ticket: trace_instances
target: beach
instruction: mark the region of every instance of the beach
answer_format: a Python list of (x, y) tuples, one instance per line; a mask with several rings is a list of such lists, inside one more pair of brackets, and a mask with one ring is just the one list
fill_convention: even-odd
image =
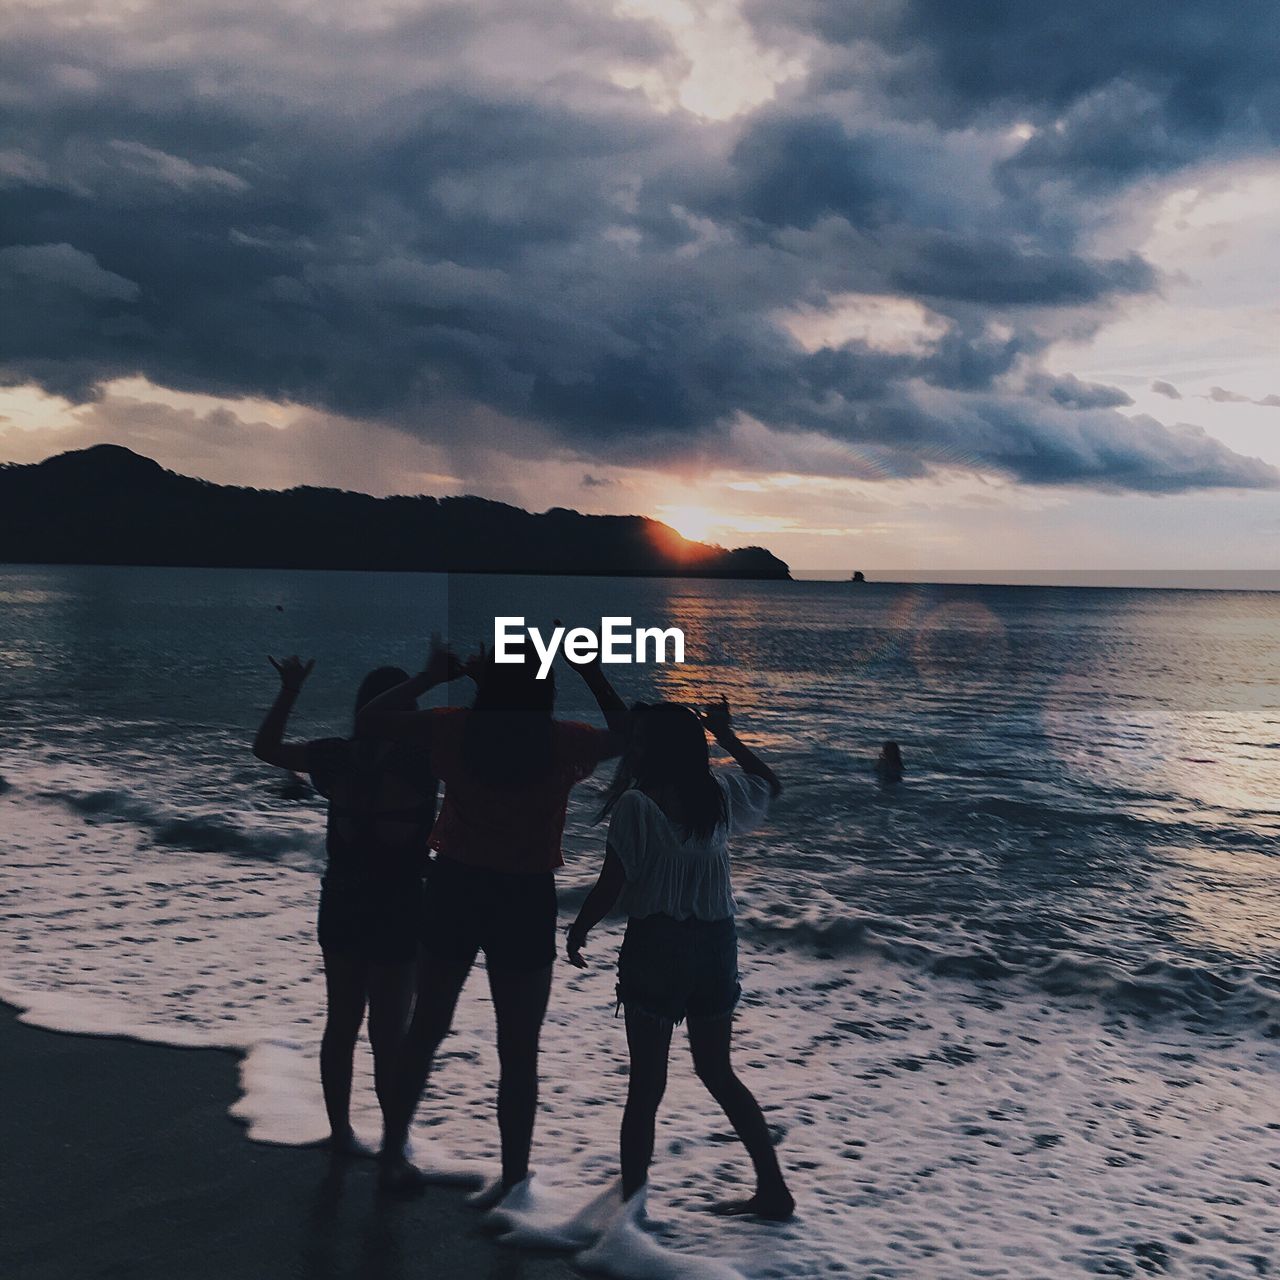
[(0, 1280), (1280, 1280), (1280, 317), (1273, 265), (1280, 263), (1280, 2), (1042, 5), (995, 0), (372, 0), (21, 0), (0, 14), (0, 890)]
[(408, 1203), (377, 1197), (372, 1161), (331, 1162), (322, 1151), (248, 1142), (227, 1113), (239, 1094), (236, 1056), (218, 1051), (178, 1049), (120, 1039), (69, 1035), (20, 1025), (13, 1008), (0, 1007), (0, 1057), (5, 1063), (5, 1105), (0, 1111), (0, 1202), (5, 1220), (0, 1235), (0, 1273), (14, 1280), (159, 1280), (179, 1276), (240, 1280), (360, 1276), (388, 1280), (429, 1274), (502, 1280), (558, 1280), (573, 1274), (562, 1260), (513, 1252), (480, 1232), (460, 1190), (440, 1187)]
[[(593, 932), (583, 973), (558, 964), (543, 1039), (534, 1195), (495, 1246), (455, 1190), (432, 1191), (400, 1216), (378, 1217), (367, 1166), (351, 1168), (336, 1212), (314, 1213), (324, 1157), (301, 1147), (326, 1133), (316, 1059), (325, 1003), (315, 930), (325, 808), (249, 757), (248, 741), (276, 682), (263, 651), (292, 652), (318, 637), (318, 667), (295, 716), (301, 737), (345, 731), (354, 681), (370, 660), (412, 661), (416, 638), (447, 625), (463, 643), (499, 605), (530, 615), (550, 593), (576, 618), (629, 612), (686, 628), (693, 662), (627, 675), (626, 695), (687, 698), (722, 689), (787, 786), (766, 827), (734, 848), (743, 986), (734, 1059), (762, 1105), (800, 1206), (785, 1226), (718, 1220), (708, 1206), (749, 1189), (749, 1162), (692, 1073), (682, 1032), (676, 1037), (644, 1224), (599, 1260), (617, 1277), (909, 1280), (1165, 1275), (1200, 1280), (1264, 1277), (1280, 1266), (1280, 950), (1274, 761), (1280, 736), (1276, 597), (1233, 593), (868, 589), (852, 598), (837, 585), (504, 580), (467, 583), (449, 617), (413, 576), (45, 569), (7, 571), (0, 634), (9, 678), (0, 695), (12, 741), (0, 751), (0, 996), (54, 1036), (9, 1023), (25, 1105), (9, 1109), (19, 1226), (2, 1246), (52, 1276), (88, 1241), (107, 1250), (183, 1249), (206, 1232), (218, 1275), (358, 1274), (394, 1255), (415, 1275), (456, 1242), (462, 1280), (580, 1264), (542, 1256), (614, 1184), (627, 1063), (622, 1020), (613, 1017), (619, 921)], [(414, 1159), (439, 1174), (487, 1179), (497, 1170), (492, 1009), (481, 967), (470, 978), (413, 1132)], [(602, 830), (593, 824), (605, 778), (592, 779), (571, 802), (558, 890), (565, 925), (599, 868)], [(378, 1137), (366, 1046), (359, 1049), (352, 1121), (366, 1140)], [(881, 789), (868, 768), (882, 738), (903, 742), (906, 783)], [(559, 691), (565, 716), (591, 718), (590, 702), (566, 672)], [(256, 1230), (280, 1265), (235, 1271)]]
[[(676, 1055), (670, 1099), (660, 1123), (650, 1253), (614, 1249), (607, 1275), (679, 1278), (856, 1276), (865, 1279), (1171, 1275), (1229, 1280), (1270, 1274), (1280, 1251), (1280, 1107), (1272, 1089), (1280, 1042), (1244, 1054), (1232, 1040), (1142, 1031), (1142, 1018), (1091, 1016), (1085, 1004), (944, 983), (944, 1006), (934, 1004), (934, 983), (868, 963), (854, 985), (864, 1015), (856, 1022), (831, 1020), (839, 979), (824, 1005), (791, 965), (758, 957), (742, 1058), (756, 1086), (778, 1083), (792, 1054), (785, 1096), (770, 1108), (801, 1204), (795, 1221), (781, 1228), (717, 1222), (699, 1209), (742, 1160)], [(577, 1134), (611, 1135), (616, 1116), (589, 1084), (550, 1083), (534, 1164), (550, 1179), (505, 1244), (487, 1235), (459, 1189), (438, 1187), (407, 1203), (378, 1198), (372, 1161), (333, 1166), (320, 1150), (252, 1141), (228, 1113), (243, 1113), (247, 1087), (260, 1125), (270, 1125), (279, 1090), (257, 1085), (232, 1053), (44, 1031), (19, 1024), (8, 1008), (0, 1020), (0, 1051), (7, 1063), (0, 1272), (27, 1280), (188, 1275), (226, 1278), (448, 1275), (463, 1280), (538, 1280), (575, 1274), (568, 1254), (544, 1250), (608, 1184), (607, 1159), (584, 1166)], [(766, 974), (770, 999), (798, 998), (799, 1038), (758, 1012)], [(457, 1104), (487, 1128), (456, 1068), (445, 1091), (458, 1135)], [(564, 1007), (549, 1030), (548, 1074), (566, 1068)], [(578, 1055), (584, 1076), (598, 1077), (619, 1048), (597, 1043)], [(463, 1059), (482, 1041), (473, 1030), (464, 1036)], [(832, 1050), (847, 1036), (859, 1046), (855, 1055)]]

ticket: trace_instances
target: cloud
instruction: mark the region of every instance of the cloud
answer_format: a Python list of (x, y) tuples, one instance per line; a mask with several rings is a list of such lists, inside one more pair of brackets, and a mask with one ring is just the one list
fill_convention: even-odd
[(0, 249), (0, 385), (33, 382), (54, 393), (67, 393), (70, 398), (85, 398), (99, 379), (125, 373), (129, 359), (121, 348), (136, 340), (139, 330), (136, 307), (142, 293), (139, 283), (101, 265), (95, 255), (65, 242), (10, 244)]
[(1127, 406), (1133, 403), (1132, 397), (1118, 387), (1084, 381), (1070, 374), (1056, 377), (1037, 372), (1029, 379), (1028, 388), (1042, 395), (1046, 395), (1056, 403), (1066, 408), (1082, 409), (1113, 408)]
[[(1123, 415), (1124, 392), (1044, 372), (1039, 362), (1061, 336), (1078, 337), (1160, 281), (1138, 253), (1089, 248), (1098, 197), (1043, 201), (1009, 170), (1034, 152), (1009, 146), (1007, 118), (1028, 111), (1037, 131), (1107, 87), (1090, 68), (1022, 70), (998, 42), (1002, 88), (980, 77), (982, 40), (945, 8), (898, 2), (853, 17), (816, 2), (795, 11), (828, 46), (809, 79), (726, 121), (704, 120), (623, 86), (653, 71), (671, 78), (682, 58), (661, 26), (570, 0), (501, 0), (373, 8), (356, 21), (317, 3), (275, 7), (232, 0), (175, 6), (140, 0), (106, 22), (84, 20), (93, 0), (0, 12), (1, 180), (7, 185), (0, 272), (20, 286), (0, 306), (0, 377), (91, 403), (111, 380), (138, 374), (172, 390), (296, 403), (370, 441), (391, 431), (464, 459), (478, 422), (508, 424), (512, 452), (521, 438), (583, 465), (676, 465), (736, 447), (735, 425), (751, 419), (781, 444), (822, 436), (853, 475), (959, 466), (1044, 483), (1153, 491), (1275, 485), (1274, 471), (1183, 428)], [(900, 298), (931, 316), (918, 340), (888, 350), (864, 337), (802, 344), (784, 318), (852, 298)], [(861, 106), (841, 81), (841, 55), (874, 44), (882, 65)], [(1036, 52), (1044, 27), (1024, 14), (1011, 19), (1010, 48)], [(1169, 105), (1146, 76), (1140, 87), (1157, 112)], [(1066, 151), (1050, 167), (1078, 164)]]
[(61, 452), (105, 442), (126, 446), (182, 474), (195, 475), (220, 483), (284, 489), (299, 484), (350, 488), (379, 495), (408, 492), (457, 493), (463, 488), (457, 478), (448, 474), (448, 459), (429, 443), (390, 428), (352, 422), (311, 412), (295, 412), (286, 428), (255, 419), (251, 411), (180, 406), (112, 391), (73, 414), (68, 424), (52, 429), (26, 429), (0, 424), (0, 449), (8, 460), (31, 463)]
[(857, 436), (877, 442), (896, 477), (973, 466), (975, 459), (1028, 485), (1077, 486), (1112, 492), (1126, 491), (1167, 494), (1214, 488), (1269, 489), (1280, 486), (1280, 471), (1260, 459), (1241, 456), (1193, 424), (1164, 425), (1147, 415), (1123, 416), (1108, 408), (1069, 406), (1037, 395), (983, 392), (960, 396), (926, 391), (869, 409)]
[(978, 422), (994, 430), (1005, 446), (1004, 469), (1026, 482), (1051, 485), (1074, 484), (1109, 491), (1132, 491), (1167, 494), (1214, 488), (1269, 489), (1280, 486), (1280, 471), (1259, 459), (1240, 456), (1195, 424), (1164, 425), (1144, 414), (1122, 419), (1127, 429), (1115, 431), (1117, 414), (1094, 410), (1067, 411), (1019, 405), (1016, 400), (983, 398), (973, 405)]
[(1174, 400), (1178, 400), (1182, 398), (1181, 394), (1175, 386), (1167, 381), (1161, 380), (1154, 380), (1151, 384), (1151, 389), (1153, 392)]
[(877, 173), (877, 158), (870, 140), (849, 134), (838, 119), (824, 114), (795, 114), (764, 112), (748, 126), (734, 144), (727, 159), (735, 180), (729, 193), (728, 212), (769, 226), (809, 228), (824, 217), (838, 217), (856, 225), (879, 225), (894, 215), (894, 195)]
[(1114, 293), (1135, 293), (1151, 289), (1156, 281), (1152, 269), (1135, 254), (1123, 259), (1095, 262), (1064, 254), (1022, 251), (997, 238), (983, 239), (939, 233), (922, 238), (913, 262), (895, 270), (891, 277), (895, 286), (911, 294), (931, 298), (954, 298), (999, 306), (1068, 305), (1092, 302)]
[(135, 282), (102, 268), (93, 256), (65, 243), (54, 244), (12, 245), (0, 249), (0, 274), (13, 289), (22, 291), (29, 303), (45, 293), (71, 292), (88, 299), (106, 302), (135, 300), (140, 288)]
[(1280, 395), (1269, 394), (1259, 398), (1254, 398), (1242, 393), (1214, 385), (1207, 394), (1198, 398), (1207, 399), (1217, 403), (1241, 403), (1267, 407), (1280, 407)]
[(203, 187), (209, 187), (234, 192), (248, 191), (249, 185), (245, 178), (218, 166), (196, 164), (182, 157), (171, 155), (136, 142), (113, 139), (108, 144), (116, 159), (119, 170), (187, 192)]
[(880, 95), (896, 113), (928, 120), (950, 130), (1018, 124), (1023, 142), (1007, 160), (1006, 178), (1062, 182), (1085, 189), (1104, 189), (1146, 173), (1166, 172), (1220, 148), (1264, 148), (1274, 143), (1280, 112), (1272, 55), (1280, 40), (1280, 12), (1267, 0), (1241, 0), (1227, 11), (1210, 9), (1200, 0), (1146, 0), (1119, 6), (1104, 0), (1079, 0), (1066, 22), (1059, 7), (984, 0), (959, 6), (946, 0), (886, 0), (851, 6), (840, 0), (796, 0), (785, 7), (754, 0), (750, 9), (762, 33), (799, 32), (820, 42), (823, 52), (815, 63), (815, 82), (828, 89), (858, 87), (861, 93)]

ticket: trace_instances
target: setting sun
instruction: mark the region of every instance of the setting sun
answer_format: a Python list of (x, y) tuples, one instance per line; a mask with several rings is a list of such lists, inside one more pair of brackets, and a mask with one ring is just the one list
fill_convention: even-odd
[(716, 513), (705, 507), (694, 505), (674, 505), (670, 506), (659, 506), (656, 511), (657, 518), (672, 527), (685, 538), (697, 541), (705, 541), (712, 530), (722, 527), (722, 520)]

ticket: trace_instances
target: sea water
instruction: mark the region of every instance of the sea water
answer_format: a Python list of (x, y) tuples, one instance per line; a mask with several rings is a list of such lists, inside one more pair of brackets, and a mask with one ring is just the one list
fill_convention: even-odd
[[(491, 636), (496, 614), (590, 626), (613, 614), (685, 632), (686, 664), (610, 669), (624, 696), (699, 702), (727, 694), (741, 734), (770, 760), (787, 785), (767, 827), (735, 848), (745, 994), (735, 1044), (740, 1071), (764, 1104), (801, 1207), (786, 1227), (720, 1222), (704, 1209), (750, 1184), (750, 1166), (676, 1045), (644, 1223), (614, 1216), (586, 1260), (617, 1274), (892, 1277), (1130, 1275), (1259, 1276), (1280, 1264), (1280, 594), (1257, 593), (524, 578), (253, 571), (35, 567), (0, 569), (0, 825), (0, 992), (45, 1025), (243, 1049), (241, 1117), (257, 1139), (302, 1143), (324, 1134), (315, 1059), (324, 1006), (313, 924), (322, 862), (323, 804), (250, 756), (248, 742), (277, 685), (266, 654), (317, 657), (290, 729), (299, 738), (347, 732), (358, 677), (377, 664), (420, 665), (430, 631), (445, 631), (461, 651)], [(542, 1242), (608, 1216), (626, 1065), (612, 971), (620, 926), (593, 934), (586, 973), (559, 965), (546, 1032), (534, 1185), (506, 1223), (520, 1240)], [(494, 1171), (492, 1014), (481, 968), (472, 976), (414, 1131), (416, 1157), (441, 1173)], [(566, 834), (561, 913), (570, 916), (600, 866), (599, 778), (576, 791)], [(902, 744), (906, 782), (881, 788), (871, 766), (883, 739)], [(599, 718), (574, 673), (557, 671), (561, 715)], [(361, 1062), (356, 1127), (377, 1135), (367, 1064)]]

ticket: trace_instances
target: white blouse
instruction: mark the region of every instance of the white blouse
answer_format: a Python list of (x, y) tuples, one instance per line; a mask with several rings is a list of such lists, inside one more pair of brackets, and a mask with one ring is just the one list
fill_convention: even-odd
[(728, 824), (720, 823), (708, 839), (686, 838), (678, 824), (674, 824), (654, 801), (637, 789), (626, 791), (612, 809), (607, 842), (624, 867), (626, 881), (617, 905), (629, 916), (642, 917), (660, 913), (681, 920), (692, 918), (709, 921), (732, 918), (735, 913), (728, 846), (729, 837), (756, 827), (765, 819), (772, 796), (767, 781), (734, 770), (715, 770), (714, 775), (725, 794)]

